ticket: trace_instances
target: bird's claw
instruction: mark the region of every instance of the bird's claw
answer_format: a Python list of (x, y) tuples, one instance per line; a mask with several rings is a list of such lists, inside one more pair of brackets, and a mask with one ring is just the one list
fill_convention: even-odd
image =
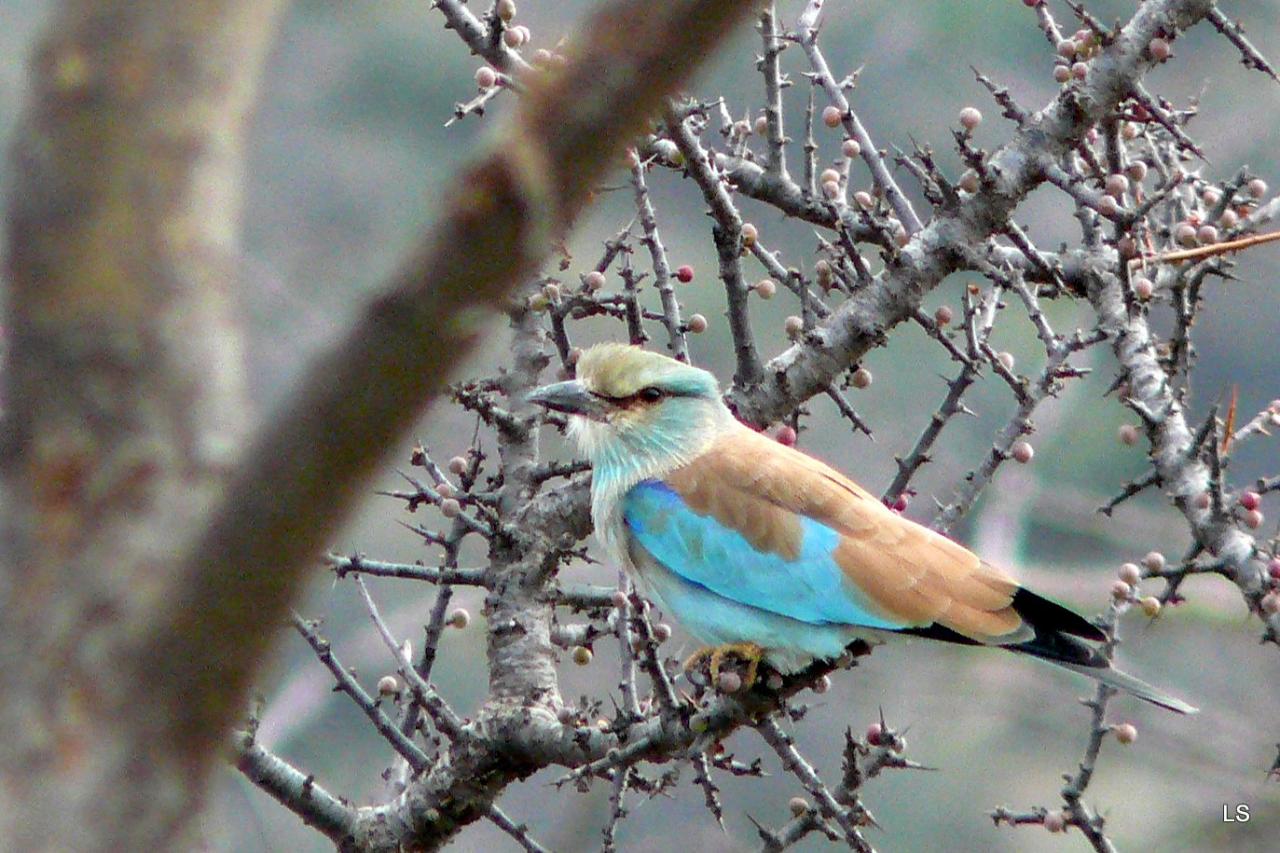
[(692, 654), (685, 662), (683, 666), (686, 673), (702, 669), (704, 663), (708, 665), (712, 685), (719, 686), (721, 670), (727, 658), (735, 658), (745, 663), (745, 671), (740, 673), (741, 683), (740, 689), (750, 689), (756, 682), (760, 664), (766, 652), (764, 648), (752, 642), (740, 642), (702, 648)]

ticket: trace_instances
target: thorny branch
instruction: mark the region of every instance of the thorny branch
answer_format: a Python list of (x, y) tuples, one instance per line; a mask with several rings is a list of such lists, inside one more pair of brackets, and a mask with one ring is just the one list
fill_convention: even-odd
[[(243, 737), (238, 761), (252, 779), (347, 850), (441, 846), (472, 820), (489, 819), (529, 850), (541, 849), (525, 829), (493, 804), (503, 790), (541, 767), (563, 767), (560, 783), (584, 788), (601, 779), (611, 786), (603, 849), (614, 849), (632, 797), (669, 790), (679, 769), (651, 778), (641, 768), (674, 760), (690, 769), (712, 819), (724, 820), (716, 772), (760, 776), (759, 760), (745, 764), (723, 753), (722, 740), (740, 727), (754, 728), (812, 800), (792, 800), (792, 819), (776, 830), (755, 821), (764, 850), (783, 850), (815, 832), (859, 850), (872, 849), (860, 831), (875, 821), (860, 801), (862, 789), (886, 769), (922, 767), (900, 754), (906, 743), (881, 720), (861, 740), (846, 732), (841, 783), (825, 783), (779, 722), (804, 716), (791, 700), (852, 661), (820, 662), (796, 676), (771, 675), (749, 690), (683, 684), (663, 646), (672, 633), (624, 578), (616, 589), (561, 582), (558, 567), (585, 556), (590, 478), (583, 465), (540, 460), (536, 414), (521, 402), (556, 354), (564, 376), (574, 372), (573, 324), (591, 317), (624, 324), (628, 338), (643, 341), (658, 323), (674, 356), (690, 359), (689, 338), (708, 329), (706, 317), (683, 314), (678, 285), (693, 274), (671, 268), (647, 177), (657, 169), (677, 170), (697, 185), (709, 210), (737, 368), (726, 401), (748, 424), (800, 426), (808, 400), (826, 394), (858, 431), (872, 430), (841, 391), (866, 386), (860, 361), (905, 320), (917, 323), (957, 370), (883, 496), (900, 511), (948, 422), (970, 412), (965, 396), (980, 381), (995, 381), (1011, 398), (1011, 412), (981, 462), (957, 483), (933, 524), (944, 532), (966, 514), (1006, 461), (1030, 462), (1034, 413), (1086, 371), (1071, 356), (1106, 342), (1119, 362), (1118, 399), (1140, 418), (1152, 466), (1105, 509), (1152, 485), (1161, 486), (1187, 521), (1196, 545), (1179, 565), (1149, 559), (1124, 585), (1101, 620), (1111, 654), (1119, 614), (1136, 605), (1150, 613), (1177, 599), (1178, 584), (1190, 573), (1215, 573), (1237, 585), (1270, 642), (1280, 642), (1277, 545), (1254, 538), (1256, 502), (1280, 486), (1274, 473), (1259, 478), (1249, 498), (1225, 482), (1230, 448), (1280, 424), (1280, 405), (1267, 408), (1238, 428), (1211, 419), (1198, 431), (1188, 421), (1195, 320), (1205, 305), (1205, 278), (1228, 273), (1230, 252), (1264, 243), (1256, 229), (1273, 214), (1263, 183), (1243, 173), (1218, 185), (1189, 170), (1185, 160), (1199, 151), (1185, 128), (1191, 116), (1141, 89), (1143, 72), (1168, 58), (1167, 42), (1205, 17), (1240, 51), (1247, 66), (1275, 75), (1264, 58), (1208, 0), (1150, 0), (1113, 31), (1073, 3), (1081, 30), (1065, 33), (1045, 3), (1034, 4), (1034, 16), (1063, 69), (1059, 94), (1036, 112), (1016, 104), (1006, 90), (977, 74), (1012, 125), (1008, 141), (992, 151), (979, 149), (966, 125), (954, 138), (969, 171), (953, 182), (944, 176), (926, 147), (898, 157), (931, 205), (925, 218), (918, 214), (850, 103), (857, 73), (838, 80), (819, 45), (824, 3), (810, 0), (792, 31), (785, 28), (771, 3), (759, 15), (764, 104), (739, 122), (726, 100), (667, 102), (662, 127), (638, 144), (628, 162), (637, 218), (607, 243), (602, 257), (571, 285), (552, 274), (535, 278), (511, 306), (512, 356), (501, 375), (458, 385), (453, 398), (491, 428), (497, 455), (484, 456), (476, 442), (445, 471), (420, 447), (414, 461), (431, 480), (391, 494), (412, 512), (426, 507), (449, 522), (445, 531), (420, 522), (412, 528), (443, 553), (435, 565), (394, 563), (357, 556), (326, 558), (339, 578), (355, 576), (408, 692), (399, 726), (339, 664), (308, 622), (295, 621), (342, 689), (363, 709), (404, 762), (396, 797), (380, 805), (353, 809)], [(473, 719), (459, 719), (429, 681), (453, 586), (479, 586), (487, 596), (489, 690)], [(1111, 850), (1103, 819), (1082, 802), (1106, 736), (1128, 739), (1128, 730), (1105, 721), (1110, 687), (1094, 696), (1085, 758), (1062, 792), (1061, 808), (992, 812), (997, 823), (1079, 829), (1095, 850)], [(382, 623), (359, 575), (428, 582), (440, 587), (417, 665)], [(471, 49), (506, 75), (537, 73), (498, 10), (482, 19), (459, 3), (435, 4)], [(563, 700), (555, 666), (558, 647), (583, 665), (610, 634), (620, 653), (612, 716), (597, 704)], [(822, 229), (812, 277), (786, 262), (738, 212), (743, 199), (766, 205), (789, 219)], [(1029, 193), (1047, 182), (1077, 214), (1080, 245), (1050, 250), (1036, 244), (1012, 216)], [(783, 62), (786, 47), (799, 46), (808, 80), (801, 182), (788, 173), (782, 105), (792, 82)], [(764, 361), (753, 329), (748, 300), (780, 294), (797, 304), (789, 348)], [(997, 326), (1027, 322), (1043, 350), (1022, 369), (991, 343)], [(923, 298), (954, 272), (969, 272), (987, 284), (965, 284), (959, 318), (947, 307), (925, 314)], [(1082, 297), (1095, 321), (1088, 331), (1055, 332), (1045, 303)], [(818, 174), (819, 122), (840, 132), (842, 157), (830, 174)], [(474, 536), (488, 549), (487, 566), (459, 566), (460, 543)], [(752, 255), (771, 279), (749, 287), (741, 264)], [(1165, 309), (1174, 312), (1173, 333), (1162, 338), (1149, 318)], [(1148, 578), (1166, 583), (1164, 596), (1139, 597), (1136, 584)], [(853, 171), (866, 167), (873, 192), (852, 191)], [(430, 752), (419, 746), (424, 711), (435, 732)], [(610, 272), (623, 280), (621, 293), (605, 289)], [(648, 252), (645, 267), (634, 253), (637, 239)], [(723, 141), (707, 132), (715, 116)]]

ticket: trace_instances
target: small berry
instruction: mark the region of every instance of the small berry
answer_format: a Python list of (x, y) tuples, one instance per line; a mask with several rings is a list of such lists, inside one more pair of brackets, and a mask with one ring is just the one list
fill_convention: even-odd
[(1145, 615), (1151, 618), (1156, 618), (1160, 612), (1162, 606), (1159, 600), (1153, 596), (1147, 596), (1139, 599), (1139, 605)]
[(1202, 244), (1206, 244), (1210, 245), (1218, 242), (1219, 238), (1218, 230), (1215, 226), (1208, 224), (1203, 224), (1198, 229), (1196, 233), (1197, 241)]
[(1046, 830), (1051, 833), (1059, 833), (1065, 831), (1066, 825), (1065, 815), (1059, 810), (1054, 810), (1046, 813), (1043, 824)]
[(733, 124), (734, 133), (741, 137), (749, 136), (752, 131), (750, 124), (744, 120), (739, 120)]
[(530, 310), (536, 313), (540, 313), (546, 311), (550, 304), (550, 302), (543, 293), (536, 293), (529, 297), (528, 304)]
[(1132, 587), (1127, 583), (1121, 580), (1115, 580), (1111, 586), (1111, 596), (1117, 600), (1126, 600), (1132, 595)]
[(461, 475), (467, 471), (468, 467), (468, 462), (463, 456), (456, 456), (451, 458), (448, 464), (449, 471), (455, 475)]
[(1124, 122), (1121, 126), (1121, 135), (1123, 140), (1130, 141), (1136, 139), (1140, 132), (1139, 126), (1135, 123), (1131, 122)]
[(716, 683), (716, 688), (723, 693), (737, 693), (742, 687), (742, 679), (737, 673), (730, 671), (723, 671), (719, 673)]
[(755, 133), (762, 136), (765, 135), (768, 129), (768, 120), (766, 116), (762, 115), (755, 119), (754, 128)]
[(935, 323), (940, 327), (945, 327), (949, 325), (953, 319), (953, 311), (948, 305), (942, 305), (935, 311), (934, 318)]
[(851, 383), (854, 388), (863, 389), (870, 387), (873, 382), (873, 375), (868, 369), (859, 367), (853, 374), (851, 378)]
[(1244, 513), (1243, 520), (1246, 526), (1255, 530), (1262, 526), (1265, 519), (1263, 513), (1258, 510), (1250, 510)]
[(395, 676), (389, 675), (381, 677), (377, 684), (377, 690), (379, 694), (384, 696), (393, 695), (399, 692), (399, 684)]
[(1133, 280), (1133, 287), (1135, 295), (1140, 299), (1145, 301), (1150, 299), (1154, 293), (1154, 283), (1148, 278), (1140, 276)]
[(653, 626), (653, 634), (656, 641), (660, 643), (665, 642), (671, 638), (673, 631), (672, 626), (666, 623), (659, 623)]
[(455, 489), (449, 482), (442, 482), (436, 486), (437, 493), (443, 498), (450, 498), (455, 496)]
[(1256, 492), (1251, 490), (1246, 490), (1239, 496), (1239, 504), (1246, 510), (1255, 510), (1259, 508), (1261, 501), (1260, 495)]
[(841, 110), (833, 104), (824, 108), (822, 112), (822, 120), (825, 125), (830, 128), (835, 128), (841, 125), (843, 118)]
[(829, 290), (833, 284), (833, 269), (830, 262), (825, 259), (819, 259), (815, 264), (815, 273), (819, 286), (825, 291)]
[(543, 290), (544, 295), (551, 301), (554, 302), (560, 298), (560, 288), (558, 284), (552, 282), (544, 285)]
[(572, 658), (574, 663), (580, 666), (586, 666), (592, 661), (593, 655), (592, 651), (588, 648), (584, 646), (575, 646), (572, 651)]
[(1225, 230), (1229, 230), (1235, 228), (1239, 222), (1239, 216), (1234, 209), (1228, 209), (1224, 211), (1219, 219), (1219, 226)]
[(1275, 556), (1269, 561), (1268, 568), (1268, 572), (1271, 578), (1274, 580), (1280, 581), (1280, 556)]
[(1033, 458), (1034, 454), (1034, 450), (1031, 444), (1024, 440), (1019, 440), (1012, 445), (1011, 450), (1011, 454), (1014, 459), (1021, 464), (1028, 464)]
[(1156, 551), (1152, 551), (1145, 555), (1142, 562), (1149, 571), (1154, 573), (1162, 571), (1165, 568), (1166, 562), (1164, 555), (1160, 552)]
[(1137, 729), (1131, 724), (1125, 723), (1114, 726), (1112, 730), (1114, 735), (1119, 743), (1127, 745), (1135, 742), (1137, 738)]
[(611, 600), (613, 606), (618, 609), (621, 609), (627, 606), (628, 600), (626, 593), (620, 590), (617, 590), (612, 593)]
[(512, 49), (518, 49), (524, 42), (520, 28), (508, 28), (503, 33), (503, 41), (506, 46)]
[(1088, 72), (1088, 65), (1083, 62), (1077, 62), (1072, 64), (1071, 69), (1071, 75), (1077, 79), (1086, 79)]
[(1207, 492), (1201, 492), (1196, 495), (1194, 501), (1194, 506), (1199, 509), (1204, 510), (1209, 508), (1212, 503), (1212, 496)]
[(1126, 168), (1127, 175), (1132, 181), (1141, 183), (1146, 178), (1148, 171), (1148, 165), (1143, 161), (1135, 161)]
[(1182, 222), (1177, 225), (1174, 231), (1174, 239), (1181, 245), (1185, 247), (1194, 247), (1197, 241), (1196, 236), (1196, 227), (1188, 222)]
[(895, 511), (900, 513), (905, 511), (909, 505), (909, 497), (905, 494), (900, 494), (894, 501), (891, 508)]
[(1058, 56), (1067, 59), (1073, 58), (1076, 52), (1076, 45), (1073, 39), (1063, 39), (1058, 42), (1056, 46), (1056, 52)]
[(1168, 41), (1162, 38), (1157, 37), (1152, 39), (1148, 45), (1148, 49), (1152, 58), (1158, 62), (1162, 62), (1168, 59), (1171, 54), (1171, 48)]
[(829, 691), (831, 684), (831, 680), (829, 676), (823, 675), (814, 683), (813, 688), (814, 692), (820, 694), (824, 694)]
[(495, 9), (497, 16), (505, 22), (511, 21), (516, 15), (516, 5), (514, 0), (498, 0)]
[(464, 608), (456, 608), (449, 616), (447, 622), (450, 627), (461, 630), (467, 628), (470, 622), (470, 613)]
[(1126, 235), (1117, 240), (1117, 250), (1122, 259), (1131, 259), (1137, 255), (1137, 244), (1132, 236)]
[(960, 112), (958, 117), (960, 123), (967, 131), (972, 132), (982, 121), (983, 115), (977, 108), (971, 107), (965, 107)]
[(749, 247), (755, 244), (758, 238), (758, 229), (751, 223), (744, 223), (741, 229), (742, 242), (745, 247)]
[(763, 299), (771, 299), (776, 294), (777, 286), (775, 282), (771, 279), (763, 279), (754, 286), (755, 293)]
[(481, 66), (475, 73), (475, 80), (480, 89), (486, 90), (494, 86), (497, 81), (497, 75), (493, 68), (486, 66)]
[(892, 221), (893, 235), (893, 240), (896, 246), (900, 248), (904, 247), (910, 242), (910, 236), (903, 225), (900, 222)]
[(1254, 199), (1259, 199), (1265, 196), (1268, 190), (1268, 186), (1266, 182), (1258, 177), (1248, 182), (1247, 187), (1249, 193)]
[(801, 317), (794, 315), (790, 315), (784, 319), (784, 330), (788, 337), (793, 338), (798, 337), (803, 330), (803, 321)]
[(861, 146), (855, 139), (845, 139), (842, 145), (842, 152), (845, 157), (852, 160), (860, 156), (861, 152)]
[(854, 200), (859, 206), (865, 210), (870, 210), (874, 205), (874, 200), (870, 193), (863, 191), (856, 191), (853, 196)]
[(1119, 427), (1118, 433), (1118, 437), (1121, 443), (1130, 446), (1136, 445), (1140, 438), (1140, 433), (1136, 426), (1129, 424), (1124, 424)]
[(1110, 218), (1116, 217), (1120, 210), (1120, 205), (1114, 196), (1108, 195), (1104, 195), (1099, 201), (1097, 205), (1098, 212), (1104, 216)]
[(1066, 65), (1059, 64), (1054, 66), (1053, 71), (1053, 78), (1056, 82), (1061, 84), (1069, 81), (1071, 77), (1071, 69)]
[(548, 49), (540, 48), (533, 52), (532, 63), (537, 66), (544, 67), (550, 65), (552, 61), (552, 54)]
[(865, 737), (868, 744), (874, 746), (879, 746), (883, 744), (884, 738), (884, 732), (882, 726), (878, 723), (874, 723), (868, 726)]
[(818, 180), (820, 185), (830, 182), (839, 182), (841, 175), (838, 170), (829, 167), (821, 172)]
[(1118, 199), (1129, 189), (1129, 180), (1124, 174), (1116, 173), (1108, 176), (1105, 183), (1106, 192)]
[(603, 273), (599, 271), (594, 270), (587, 273), (582, 279), (584, 287), (590, 292), (596, 292), (602, 289), (605, 285), (606, 279)]
[(687, 324), (688, 330), (694, 334), (700, 334), (706, 331), (708, 327), (708, 322), (704, 315), (694, 313), (689, 317)]
[(457, 518), (461, 513), (461, 506), (458, 500), (453, 498), (448, 498), (441, 501), (440, 506), (440, 510), (442, 515), (447, 518)]
[(694, 270), (692, 266), (686, 264), (678, 267), (675, 274), (678, 281), (682, 283), (690, 283), (694, 277)]
[(780, 444), (790, 447), (795, 445), (797, 438), (796, 430), (791, 425), (784, 425), (777, 430), (776, 439)]
[(1004, 369), (1011, 372), (1014, 368), (1015, 363), (1015, 359), (1013, 355), (1007, 351), (1002, 351), (996, 354), (997, 359)]
[(826, 181), (821, 184), (823, 195), (829, 199), (836, 199), (840, 194), (840, 187), (838, 181)]
[(796, 796), (790, 799), (788, 803), (788, 808), (794, 817), (799, 817), (808, 812), (809, 808), (808, 802), (804, 798)]
[(1210, 207), (1216, 206), (1221, 201), (1221, 191), (1215, 187), (1209, 186), (1203, 191), (1201, 197), (1205, 206)]
[(1273, 590), (1263, 597), (1260, 603), (1262, 610), (1269, 615), (1273, 615), (1280, 612), (1280, 594)]
[(959, 187), (963, 190), (971, 193), (976, 192), (979, 186), (979, 177), (975, 170), (969, 169), (962, 174), (959, 180)]
[(1119, 579), (1132, 586), (1136, 586), (1141, 579), (1141, 570), (1135, 563), (1124, 563), (1120, 568), (1118, 575)]

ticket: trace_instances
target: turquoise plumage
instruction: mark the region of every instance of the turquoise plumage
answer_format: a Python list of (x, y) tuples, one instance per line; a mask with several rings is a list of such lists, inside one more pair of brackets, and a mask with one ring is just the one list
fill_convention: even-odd
[(530, 396), (534, 402), (571, 414), (571, 432), (593, 464), (592, 514), (596, 532), (609, 555), (633, 575), (644, 591), (700, 641), (715, 646), (733, 646), (785, 673), (801, 669), (816, 659), (837, 657), (854, 639), (875, 640), (894, 634), (911, 634), (965, 644), (997, 646), (1028, 654), (1085, 674), (1161, 706), (1189, 714), (1193, 707), (1117, 670), (1089, 643), (1106, 639), (1100, 630), (1079, 615), (1026, 589), (955, 542), (888, 510), (880, 501), (822, 462), (767, 438), (739, 423), (721, 400), (716, 379), (707, 372), (640, 348), (608, 344), (588, 349), (578, 363), (578, 379), (545, 387)]

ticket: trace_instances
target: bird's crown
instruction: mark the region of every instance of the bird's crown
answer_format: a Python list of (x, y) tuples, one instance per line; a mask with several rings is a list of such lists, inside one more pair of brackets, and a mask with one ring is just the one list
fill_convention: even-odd
[(625, 344), (605, 343), (593, 346), (584, 352), (577, 365), (577, 377), (592, 393), (612, 399), (630, 398), (650, 388), (655, 388), (668, 395), (687, 397), (693, 396), (714, 398), (718, 397), (718, 385), (714, 376), (708, 372), (663, 355)]

